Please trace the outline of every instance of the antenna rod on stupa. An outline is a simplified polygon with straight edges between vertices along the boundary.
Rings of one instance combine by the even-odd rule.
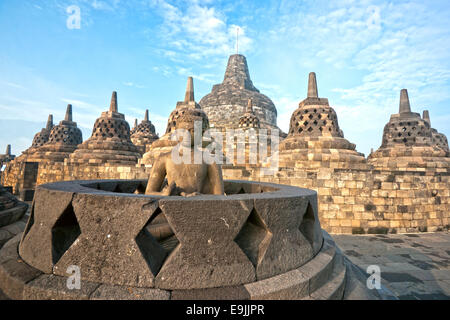
[[[410,113],[411,111],[409,99],[407,89],[402,89],[400,94],[400,98],[399,113]]]
[[[194,90],[193,79],[192,77],[188,77],[186,92],[185,97],[185,102],[190,102],[195,101],[194,96]]]
[[[48,122],[47,120],[46,128],[47,130],[51,130],[53,126],[53,116],[51,113],[48,117]]]
[[[431,127],[430,115],[429,117],[429,112],[428,110],[424,110],[423,113],[423,117],[422,117],[427,123],[428,121],[428,125],[429,123]]]
[[[117,95],[117,92],[115,91],[113,91],[111,99],[110,110],[110,112],[116,112],[117,114],[118,110]]]
[[[65,117],[65,121],[73,122],[72,121],[72,105],[70,104],[68,104]]]
[[[310,98],[318,98],[318,91],[317,87],[316,74],[313,72],[312,71],[309,75],[308,88],[308,93],[307,97]]]
[[[144,121],[149,121],[149,111],[150,110],[146,109]]]
[[[236,51],[237,49],[236,53],[239,54],[239,27],[237,27],[236,34]]]
[[[11,155],[11,146],[9,143],[6,148],[6,154],[7,156]]]

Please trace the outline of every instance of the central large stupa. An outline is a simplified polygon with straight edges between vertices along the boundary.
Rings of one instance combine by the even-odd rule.
[[[226,129],[238,129],[240,118],[246,109],[249,99],[253,101],[253,107],[255,115],[259,118],[261,128],[266,129],[279,129],[277,126],[277,110],[270,98],[263,94],[253,85],[245,56],[238,54],[230,55],[223,82],[220,84],[214,85],[211,92],[200,100],[199,104],[208,116],[211,128],[216,128],[222,131]]]

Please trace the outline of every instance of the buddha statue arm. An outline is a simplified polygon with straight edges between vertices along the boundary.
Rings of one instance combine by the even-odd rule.
[[[164,180],[166,176],[166,165],[164,160],[160,158],[155,162],[155,163],[152,169],[148,182],[145,194],[147,194],[147,195],[160,193]]]
[[[222,172],[221,166],[215,163],[208,165],[208,178],[210,182],[211,190],[210,190],[212,194],[217,195],[224,195],[224,186]]]

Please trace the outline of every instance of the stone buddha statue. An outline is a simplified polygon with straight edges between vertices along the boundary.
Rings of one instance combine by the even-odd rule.
[[[200,161],[195,161],[199,154],[202,155],[201,144],[196,146],[194,136],[195,122],[200,122],[202,136],[208,125],[208,120],[206,115],[195,102],[193,92],[193,83],[192,78],[189,78],[187,92],[184,103],[179,103],[176,110],[178,115],[175,129],[182,133],[186,133],[182,141],[173,151],[161,154],[155,162],[152,169],[148,182],[146,190],[146,195],[152,195],[183,196],[188,197],[203,194],[207,194],[224,195],[224,188],[221,165],[214,163],[206,163],[202,156]],[[181,157],[184,161],[179,161]]]

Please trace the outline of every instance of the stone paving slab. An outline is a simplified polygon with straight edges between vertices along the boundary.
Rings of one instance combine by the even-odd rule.
[[[400,299],[411,300],[450,300],[450,232],[440,232],[436,233],[406,234],[378,235],[332,235],[335,241],[349,259],[359,267],[365,271],[369,265],[377,265],[381,268],[382,283]]]

